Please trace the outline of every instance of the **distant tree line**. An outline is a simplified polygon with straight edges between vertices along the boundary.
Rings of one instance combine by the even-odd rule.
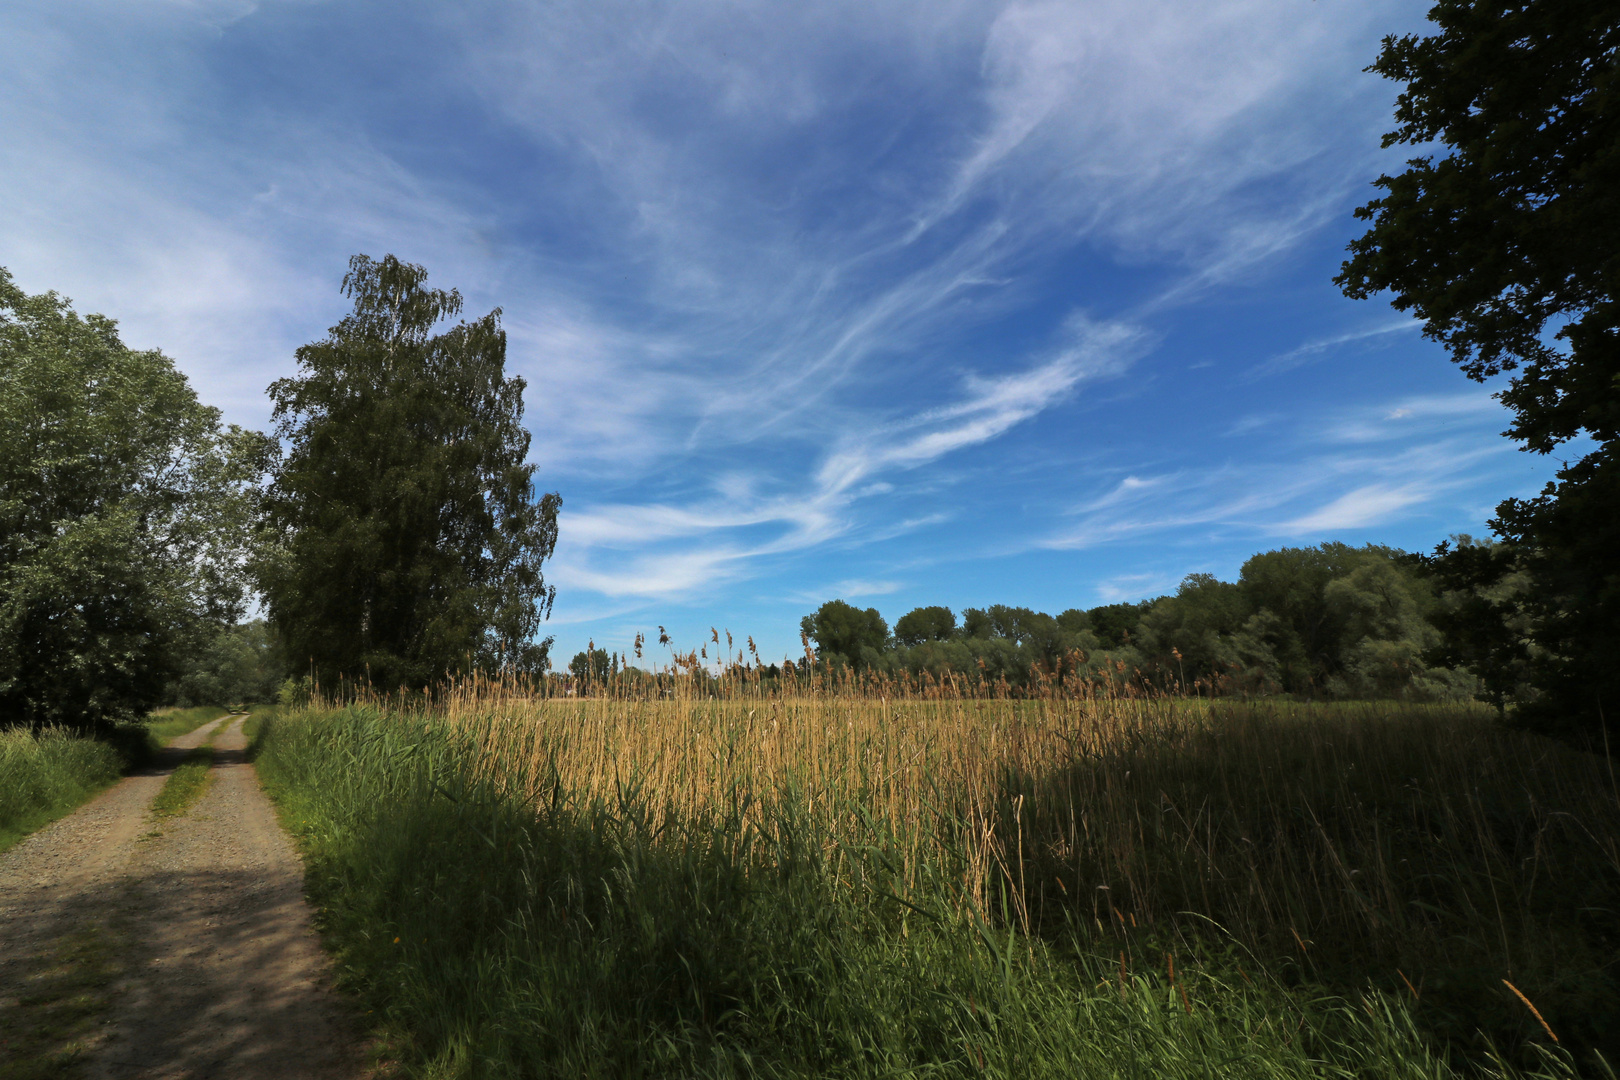
[[[279,643],[262,617],[222,628],[202,647],[181,658],[164,693],[162,704],[184,707],[203,705],[227,706],[263,703],[275,700],[288,674]]]
[[[1481,691],[1480,681],[1471,673],[1447,662],[1441,625],[1466,604],[1466,594],[1446,589],[1422,560],[1393,548],[1328,543],[1312,547],[1285,548],[1256,555],[1244,564],[1236,582],[1223,582],[1208,574],[1190,575],[1173,594],[1138,602],[1067,609],[1055,615],[1006,604],[964,609],[960,617],[944,606],[916,607],[889,626],[875,607],[862,610],[842,600],[830,601],[802,620],[801,630],[822,662],[875,672],[955,673],[1000,680],[1017,689],[1045,676],[1064,674],[1113,678],[1171,691],[1206,693],[1276,693],[1335,698],[1394,698],[1423,701],[1465,698]]]

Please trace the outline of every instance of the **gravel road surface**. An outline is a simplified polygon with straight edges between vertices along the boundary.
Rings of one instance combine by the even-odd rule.
[[[323,1080],[364,1075],[362,1040],[351,1010],[330,988],[329,964],[317,941],[302,890],[302,866],[245,756],[242,717],[228,717],[176,740],[154,768],[126,779],[0,857],[0,1028],[8,1017],[41,1025],[43,987],[73,963],[102,977],[82,979],[80,1016],[74,1072],[101,1080],[164,1078]],[[212,736],[216,752],[211,787],[186,815],[156,822],[148,813],[149,804],[184,753]],[[68,1024],[74,1012],[59,1002],[48,1021]],[[63,950],[68,941],[81,942],[75,954]]]

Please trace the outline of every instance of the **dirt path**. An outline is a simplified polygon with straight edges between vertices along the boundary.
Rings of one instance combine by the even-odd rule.
[[[302,894],[302,868],[247,760],[240,716],[211,724],[176,741],[157,768],[127,779],[0,857],[0,1037],[45,1045],[51,1038],[74,1037],[78,1052],[49,1065],[41,1058],[20,1075],[58,1075],[50,1068],[108,1080],[140,1078],[335,1078],[361,1075],[360,1039],[345,1005],[329,990],[328,964],[311,929],[311,914]],[[155,824],[147,808],[185,750],[201,744],[216,730],[213,784],[188,814]]]

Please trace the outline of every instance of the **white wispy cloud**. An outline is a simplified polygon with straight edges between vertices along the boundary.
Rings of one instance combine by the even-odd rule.
[[[1508,443],[1481,437],[1506,413],[1485,391],[1459,394],[1398,398],[1380,405],[1327,411],[1326,415],[1294,418],[1294,434],[1259,459],[1160,471],[1139,467],[1099,488],[1098,494],[1071,509],[1074,521],[1036,542],[1041,547],[1076,550],[1155,536],[1186,535],[1189,529],[1302,540],[1382,524],[1462,496],[1515,451]]]
[[[1085,381],[1120,373],[1129,363],[1144,337],[1139,329],[1119,324],[1102,324],[1076,314],[1065,327],[1066,342],[1052,355],[1026,371],[998,377],[965,376],[962,396],[950,403],[891,421],[856,442],[830,452],[796,495],[761,498],[746,483],[689,505],[646,504],[593,506],[580,513],[565,513],[560,532],[559,580],[613,595],[673,596],[748,574],[751,560],[813,547],[852,529],[851,511],[859,501],[892,492],[892,484],[875,480],[886,473],[914,470],[957,451],[990,441],[1064,399]],[[945,519],[936,513],[879,532],[890,536]],[[669,551],[685,542],[700,546],[678,558]],[[745,530],[755,537],[746,543],[733,539]],[[655,545],[663,554],[640,554]]]
[[[1283,373],[1315,361],[1335,348],[1348,344],[1420,330],[1423,324],[1412,318],[1403,316],[1396,319],[1386,319],[1372,326],[1344,333],[1314,339],[1252,366],[1244,375],[1250,380]]]
[[[841,598],[845,599],[889,595],[894,593],[904,587],[904,583],[892,580],[876,580],[857,578],[852,578],[839,581],[817,590],[803,591],[795,595],[807,603],[816,604],[831,598]]]
[[[1432,498],[1436,493],[1434,487],[1428,484],[1417,483],[1392,486],[1385,484],[1371,484],[1354,489],[1309,513],[1276,526],[1279,532],[1297,535],[1328,533],[1379,524],[1390,519],[1398,512]]]
[[[1480,388],[1452,394],[1406,397],[1381,405],[1355,410],[1327,424],[1319,436],[1326,440],[1348,443],[1370,443],[1411,438],[1415,434],[1439,432],[1460,427],[1477,427],[1481,420],[1494,420],[1505,424],[1509,416],[1489,391]]]
[[[654,9],[634,4],[506,10],[495,18],[448,20],[488,101],[537,138],[601,164],[576,178],[563,195],[593,205],[591,235],[632,255],[647,295],[668,310],[703,320],[680,329],[689,361],[682,370],[642,370],[642,384],[673,383],[678,397],[702,403],[695,429],[665,423],[664,441],[803,435],[822,441],[868,427],[871,417],[832,406],[874,353],[895,355],[985,310],[962,299],[989,281],[1016,285],[1018,260],[1090,234],[1133,251],[1181,259],[1192,271],[1161,301],[1160,310],[1291,245],[1339,204],[1316,183],[1325,168],[1338,186],[1352,172],[1341,159],[1319,163],[1329,132],[1296,105],[1314,89],[1320,64],[1347,48],[1339,18],[1286,19],[1264,3],[1192,9],[1173,4],[961,4],[919,13],[897,5],[829,6],[765,15],[704,2]],[[903,136],[893,117],[860,112],[868,103],[850,67],[880,56],[887,88],[917,102],[960,98],[964,89],[974,107],[930,119],[959,154],[941,176],[884,149]],[[878,147],[868,160],[839,162],[856,180],[825,175],[833,163],[807,162],[783,188],[749,167],[786,141],[839,133],[856,119],[878,126]],[[1249,199],[1246,188],[1304,165],[1316,170],[1289,199]],[[675,89],[695,123],[669,129],[660,112],[636,106]],[[821,179],[848,187],[848,200],[833,218],[803,192]],[[611,453],[614,440],[581,440],[582,453]],[[946,222],[925,240],[918,229]]]
[[[1016,425],[1065,399],[1083,382],[1121,373],[1135,357],[1146,335],[1141,329],[1124,323],[1099,323],[1080,315],[1071,316],[1065,331],[1073,340],[1055,356],[1023,371],[992,377],[969,374],[964,381],[965,394],[958,401],[889,424],[873,433],[850,439],[846,445],[829,454],[816,475],[822,491],[830,495],[843,492],[873,473],[889,468],[910,469],[951,452],[995,439]]]
[[[1098,583],[1095,594],[1104,603],[1114,603],[1134,600],[1139,597],[1163,594],[1174,586],[1176,579],[1162,574],[1148,573],[1114,575]]]

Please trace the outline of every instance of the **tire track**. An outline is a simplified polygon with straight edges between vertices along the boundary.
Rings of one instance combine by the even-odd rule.
[[[349,1009],[330,988],[329,965],[318,944],[302,889],[302,866],[246,758],[241,717],[227,717],[174,741],[157,767],[127,779],[0,857],[0,1033],[56,1023],[52,1036],[67,1053],[35,1061],[45,1075],[79,1075],[107,1080],[231,1077],[325,1080],[362,1075],[362,1043]],[[155,824],[148,811],[169,770],[212,734],[216,751],[212,786],[187,814]],[[61,991],[59,1006],[40,1007],[54,988]],[[43,1044],[37,1037],[27,1044],[36,1055]]]

